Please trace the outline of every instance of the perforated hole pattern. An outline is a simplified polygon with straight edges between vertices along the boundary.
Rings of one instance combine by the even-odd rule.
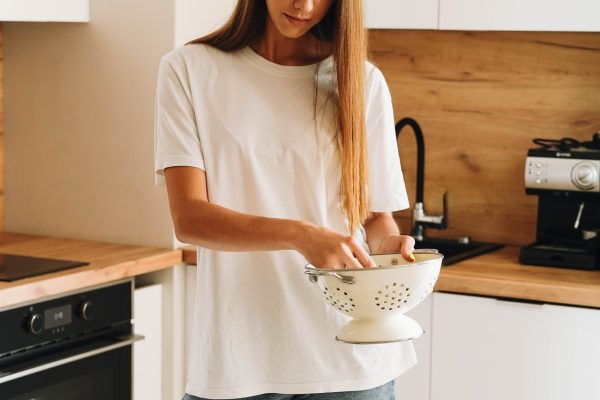
[[[422,300],[433,291],[433,288],[436,282],[439,275],[440,274],[438,274],[431,280],[426,289],[424,293],[421,297],[420,300]]]
[[[407,302],[411,295],[411,289],[402,283],[394,282],[377,291],[374,297],[376,306],[383,310],[392,311],[396,309],[400,309]]]
[[[354,311],[356,308],[354,301],[350,294],[345,290],[338,287],[329,287],[325,286],[323,292],[325,295],[327,301],[334,307],[341,311]]]

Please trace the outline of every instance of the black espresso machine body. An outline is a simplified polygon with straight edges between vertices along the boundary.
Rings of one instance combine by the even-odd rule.
[[[595,134],[595,142],[586,142],[587,147],[571,139],[564,139],[555,145],[546,145],[536,149],[529,149],[525,167],[525,178],[526,194],[538,195],[538,204],[536,238],[535,242],[520,249],[519,261],[524,264],[591,270],[600,269],[600,147]]]

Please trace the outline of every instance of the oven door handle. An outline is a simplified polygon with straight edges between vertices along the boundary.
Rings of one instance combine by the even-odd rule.
[[[69,356],[44,364],[2,376],[2,371],[0,371],[0,384],[15,380],[27,376],[43,371],[70,363],[91,357],[117,349],[131,345],[136,342],[144,339],[145,336],[137,335],[120,337],[118,342],[85,352],[80,353],[72,356]]]

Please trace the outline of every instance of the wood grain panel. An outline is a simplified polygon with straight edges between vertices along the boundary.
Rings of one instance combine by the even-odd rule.
[[[3,108],[4,100],[4,84],[3,86],[4,79],[3,56],[3,24],[0,22],[0,232],[4,231],[4,106]]]
[[[425,207],[428,213],[441,213],[442,192],[449,191],[449,230],[442,232],[429,230],[431,236],[455,237],[459,235],[468,235],[475,239],[521,245],[531,242],[535,237],[537,197],[525,195],[523,179],[525,157],[534,137],[552,138],[571,137],[587,141],[600,127],[600,33],[501,32],[411,31],[404,30],[370,30],[370,41],[372,59],[384,73],[392,94],[396,120],[406,116],[414,117],[423,128],[426,147]],[[416,163],[415,142],[408,127],[399,140],[399,149],[409,195],[414,203]],[[410,227],[410,211],[404,211],[396,215],[405,232]]]

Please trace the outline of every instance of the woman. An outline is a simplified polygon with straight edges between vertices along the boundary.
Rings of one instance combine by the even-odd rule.
[[[254,396],[279,399],[301,394],[319,399],[393,399],[393,379],[416,363],[412,343],[364,346],[339,343],[332,338],[347,319],[325,303],[302,272],[307,261],[317,267],[340,268],[375,267],[368,253],[401,252],[405,258],[412,259],[414,239],[400,234],[390,212],[409,207],[397,153],[390,95],[381,72],[366,60],[366,40],[360,0],[240,0],[226,26],[162,57],[158,80],[156,118],[156,172],[159,185],[165,180],[176,235],[181,241],[198,245],[198,277],[186,398],[232,399]]]

